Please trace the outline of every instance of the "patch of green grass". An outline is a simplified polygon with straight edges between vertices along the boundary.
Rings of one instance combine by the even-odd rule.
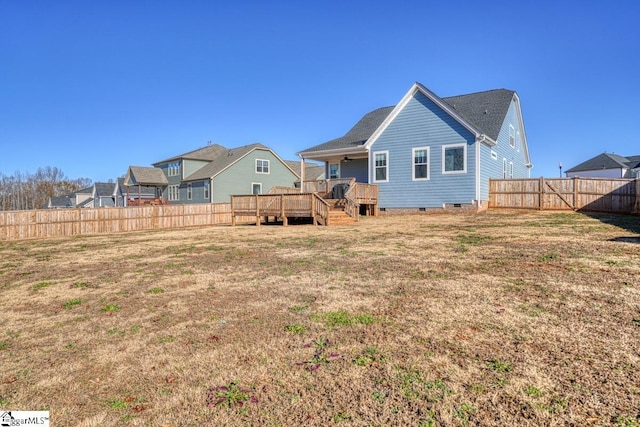
[[[546,263],[559,259],[559,255],[555,253],[551,253],[543,255],[537,259],[539,260],[537,261],[544,263]]]
[[[165,292],[165,290],[161,288],[157,287],[155,287],[148,290],[148,293],[153,294],[161,294]]]
[[[120,399],[112,399],[107,402],[107,406],[111,409],[116,410],[126,409],[128,405],[124,400]]]
[[[175,341],[177,337],[170,335],[166,336],[164,336],[159,338],[158,341],[160,343],[171,343]]]
[[[355,315],[351,315],[345,310],[340,310],[340,311],[324,313],[324,314],[313,315],[310,317],[314,320],[322,322],[328,327],[347,326],[354,324],[363,324],[367,325],[372,323],[376,320],[374,316],[365,314]]]
[[[383,363],[385,362],[385,357],[379,353],[377,349],[373,347],[369,347],[364,350],[363,354],[359,355],[354,358],[353,363],[358,366],[364,367],[371,366],[374,362]]]
[[[510,372],[513,368],[510,364],[502,362],[503,361],[497,360],[493,360],[488,362],[489,368],[497,372],[502,373],[506,373]]]
[[[290,311],[297,313],[303,312],[308,310],[310,306],[306,305],[301,305],[303,306],[294,306],[290,308]]]
[[[289,324],[285,326],[285,331],[288,332],[301,335],[306,333],[307,329],[304,325],[300,324]]]
[[[1,341],[0,344],[0,350],[4,350],[9,348],[10,347],[10,343],[6,341]]]
[[[112,335],[117,335],[115,334],[122,336],[126,335],[126,331],[114,327],[107,330],[107,334]]]
[[[250,389],[239,387],[237,381],[233,381],[228,384],[223,386],[211,387],[208,392],[207,401],[207,405],[210,407],[226,407],[230,408],[236,406],[241,406],[246,402],[257,403],[257,399],[253,396],[250,395]]]
[[[101,310],[104,312],[115,312],[120,310],[120,306],[116,304],[106,304]]]
[[[46,287],[53,285],[53,282],[40,282],[33,285],[33,290],[36,291],[37,291]]]
[[[338,412],[332,417],[333,422],[338,423],[345,421],[351,420],[352,417],[347,413],[345,412]]]
[[[82,302],[83,301],[79,298],[75,298],[65,302],[62,304],[63,308],[67,310],[71,309],[76,306],[81,304]]]
[[[457,239],[458,239],[458,242],[462,245],[466,244],[470,245],[474,245],[484,243],[484,242],[493,240],[493,237],[487,236],[482,236],[475,234],[471,234],[467,235],[459,235]]]
[[[468,425],[470,419],[470,415],[475,413],[477,411],[475,407],[467,403],[463,403],[460,408],[454,410],[454,416],[459,419],[462,425]]]
[[[130,332],[134,334],[139,332],[140,331],[142,327],[139,325],[135,325],[130,328]]]
[[[71,285],[72,288],[85,288],[89,287],[88,283],[84,282],[76,282]]]
[[[616,422],[615,426],[618,427],[640,427],[640,420],[638,417],[628,416],[619,416],[617,417],[616,418]]]
[[[538,397],[542,396],[542,392],[536,387],[532,385],[528,387],[527,386],[526,393],[527,395],[533,397]]]

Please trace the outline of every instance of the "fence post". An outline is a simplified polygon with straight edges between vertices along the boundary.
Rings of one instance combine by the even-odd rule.
[[[640,178],[636,178],[635,182],[636,194],[636,213],[640,215]]]
[[[259,226],[261,225],[260,211],[259,202],[259,198],[257,194],[256,194],[255,198],[256,206],[256,225]]]
[[[539,210],[543,210],[544,206],[543,200],[545,191],[544,190],[544,178],[540,176],[539,183],[539,195],[538,193],[539,199],[538,208]]]
[[[281,215],[283,222],[283,226],[287,226],[288,224],[288,220],[286,216],[285,205],[285,196],[283,193],[281,196]]]
[[[579,177],[573,177],[573,191],[574,195],[573,200],[573,206],[574,210],[578,210],[583,206],[580,206],[579,201],[579,197],[580,193],[578,192],[579,182]]]

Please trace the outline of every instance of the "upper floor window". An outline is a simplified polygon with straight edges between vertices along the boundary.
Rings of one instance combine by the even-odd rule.
[[[174,162],[176,163],[170,163],[168,166],[167,176],[175,176],[179,175],[180,166],[179,162]]]
[[[515,148],[515,145],[516,133],[514,128],[511,124],[509,127],[509,145],[513,148]]]
[[[374,152],[374,177],[373,182],[388,182],[388,160],[389,154],[387,150],[382,152]]]
[[[256,160],[256,173],[263,174],[269,174],[269,160],[257,159]]]
[[[467,152],[465,143],[458,144],[444,145],[442,147],[442,155],[443,159],[442,170],[442,174],[466,173],[466,154]]]
[[[412,149],[413,166],[413,173],[412,180],[429,180],[430,176],[429,169],[429,163],[430,151],[429,147],[421,147]]]

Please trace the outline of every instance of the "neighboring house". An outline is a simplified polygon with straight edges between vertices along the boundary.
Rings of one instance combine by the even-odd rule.
[[[87,207],[105,207],[124,206],[124,198],[118,192],[118,187],[117,183],[94,183],[93,185],[76,191],[68,195],[56,197],[50,197],[48,202],[45,208],[53,209],[64,208],[78,207],[82,208]]]
[[[162,193],[167,189],[169,183],[162,170],[150,167],[130,166],[125,176],[122,181],[122,187],[125,194],[125,202],[126,206],[130,206],[150,204],[164,204],[166,200]]]
[[[530,160],[519,97],[513,90],[500,89],[445,98],[441,98],[419,83],[415,83],[396,106],[381,108],[368,113],[344,136],[304,150],[298,153],[303,162],[307,159],[325,162],[326,178],[355,178],[359,182],[378,185],[378,204],[380,210],[408,212],[447,207],[483,209],[488,205],[490,178],[528,178],[533,165]]]
[[[154,163],[154,167],[164,172],[169,186],[163,194],[171,203],[212,203],[229,202],[231,195],[254,194],[265,194],[273,187],[279,186],[292,187],[299,178],[295,171],[272,150],[261,144],[254,144],[238,148],[228,149],[217,144],[213,144],[196,150]]]
[[[626,157],[611,153],[605,152],[594,157],[567,170],[565,173],[567,177],[588,177],[611,178],[640,178],[640,155],[630,156]]]
[[[326,179],[325,174],[325,166],[313,163],[304,162],[305,168],[304,176],[306,181],[317,181]],[[287,160],[286,163],[298,176],[302,176],[301,170],[303,162],[298,161],[293,161]],[[297,180],[294,184],[296,188],[300,188],[300,180]]]

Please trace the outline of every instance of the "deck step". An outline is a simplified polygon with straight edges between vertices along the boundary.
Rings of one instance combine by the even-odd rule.
[[[340,225],[351,224],[355,222],[355,219],[351,217],[342,210],[343,209],[335,208],[329,211],[328,226]]]

